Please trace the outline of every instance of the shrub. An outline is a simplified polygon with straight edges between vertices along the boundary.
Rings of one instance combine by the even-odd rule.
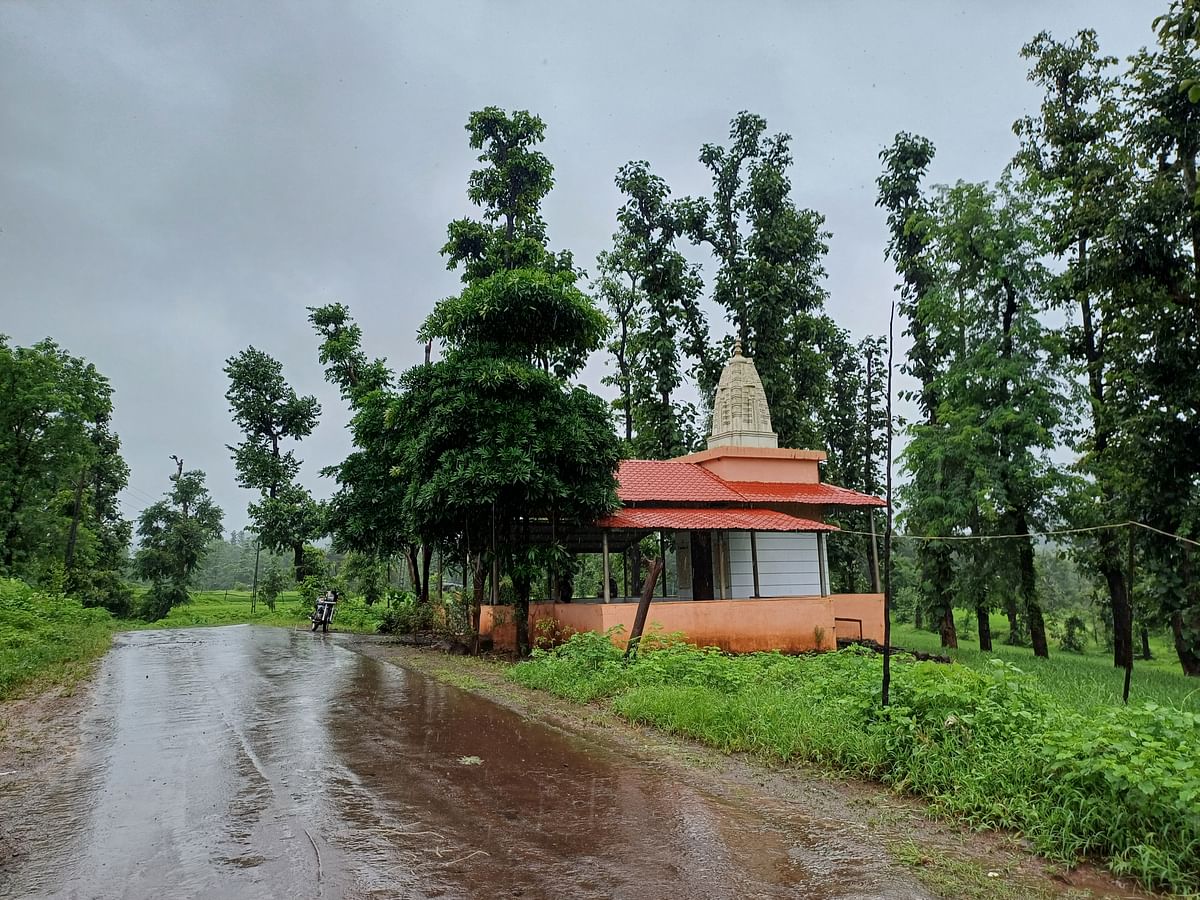
[[[1077,614],[1073,614],[1065,620],[1060,641],[1061,650],[1077,653],[1084,653],[1086,649],[1087,637],[1086,622]]]
[[[386,634],[408,634],[433,631],[435,622],[434,607],[432,603],[419,604],[411,595],[407,595],[403,600],[396,602],[382,614],[378,627],[378,632]]]

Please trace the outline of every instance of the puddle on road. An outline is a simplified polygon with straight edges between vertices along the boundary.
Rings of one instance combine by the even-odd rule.
[[[606,748],[533,722],[479,697],[348,650],[321,636],[270,629],[231,628],[127,635],[103,665],[78,765],[46,786],[23,786],[39,803],[25,809],[0,791],[0,814],[23,815],[31,844],[9,873],[10,896],[161,897],[173,896],[642,898],[923,897],[921,889],[878,871],[879,861],[850,834],[806,818],[801,811],[716,798]]]

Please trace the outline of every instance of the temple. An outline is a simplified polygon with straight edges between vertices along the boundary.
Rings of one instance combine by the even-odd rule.
[[[883,640],[883,594],[833,594],[830,590],[826,537],[839,529],[824,520],[836,508],[885,506],[884,500],[819,481],[823,451],[779,448],[762,383],[753,364],[738,344],[723,370],[714,401],[711,433],[704,451],[671,460],[624,460],[618,471],[619,510],[593,524],[561,536],[570,551],[600,553],[604,559],[600,597],[530,604],[531,635],[540,621],[553,620],[556,633],[588,630],[604,632],[621,625],[612,638],[624,642],[632,627],[640,598],[631,595],[626,550],[655,534],[667,560],[667,547],[674,548],[672,570],[659,580],[657,595],[649,607],[647,631],[682,634],[692,643],[737,652],[768,650],[795,652],[835,649],[839,640]],[[480,633],[500,649],[515,647],[515,629],[507,606],[484,606]],[[613,556],[620,553],[622,581],[614,577]],[[632,593],[639,594],[643,586],[634,583]]]

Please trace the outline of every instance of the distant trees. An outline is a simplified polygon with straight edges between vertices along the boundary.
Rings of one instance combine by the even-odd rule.
[[[212,500],[205,484],[205,473],[199,470],[184,471],[182,458],[172,457],[177,462],[177,470],[171,477],[171,487],[163,499],[144,509],[138,518],[137,533],[141,544],[133,562],[137,575],[152,585],[144,599],[141,614],[152,621],[165,617],[172,607],[187,602],[190,580],[207,553],[209,542],[221,536],[222,512]]]
[[[292,550],[295,581],[300,582],[305,576],[303,553],[305,545],[324,531],[322,510],[308,491],[296,481],[301,463],[292,449],[283,449],[286,442],[298,441],[312,433],[320,414],[319,404],[313,396],[300,397],[284,378],[281,363],[252,346],[227,360],[225,371],[231,383],[226,395],[234,421],[243,431],[245,439],[232,450],[239,486],[259,491],[260,499],[249,506],[250,518],[263,546],[273,551]]]
[[[121,577],[130,535],[131,524],[121,516],[116,497],[128,481],[128,469],[120,454],[120,442],[111,429],[112,389],[107,379],[84,359],[73,356],[48,338],[30,347],[18,347],[0,334],[0,496],[0,569],[55,590],[68,590],[86,603],[105,606],[120,615],[129,612],[130,594]]]

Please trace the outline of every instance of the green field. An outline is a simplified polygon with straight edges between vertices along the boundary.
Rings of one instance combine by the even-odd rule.
[[[948,655],[957,662],[978,670],[989,668],[989,660],[998,658],[1015,665],[1034,679],[1038,685],[1065,704],[1082,711],[1120,704],[1125,670],[1113,668],[1111,651],[1091,641],[1084,654],[1062,651],[1052,642],[1049,660],[1036,659],[1030,648],[1010,646],[1002,642],[1009,631],[1007,619],[1002,616],[992,616],[993,652],[984,654],[978,650],[974,622],[959,631],[960,648],[944,652],[937,634],[894,622],[892,644],[896,647]],[[1165,638],[1152,636],[1150,641],[1153,660],[1136,659],[1131,682],[1131,703],[1151,701],[1200,713],[1200,680],[1182,675],[1174,649]]]
[[[190,591],[191,602],[174,607],[166,617],[155,622],[125,621],[120,624],[125,630],[175,628],[240,624],[255,624],[295,628],[309,628],[308,609],[303,607],[299,593],[294,591],[284,592],[277,598],[275,611],[270,611],[260,597],[252,612],[251,591]],[[381,603],[369,608],[359,597],[339,601],[333,625],[333,630],[372,633],[376,631],[385,608]]]

